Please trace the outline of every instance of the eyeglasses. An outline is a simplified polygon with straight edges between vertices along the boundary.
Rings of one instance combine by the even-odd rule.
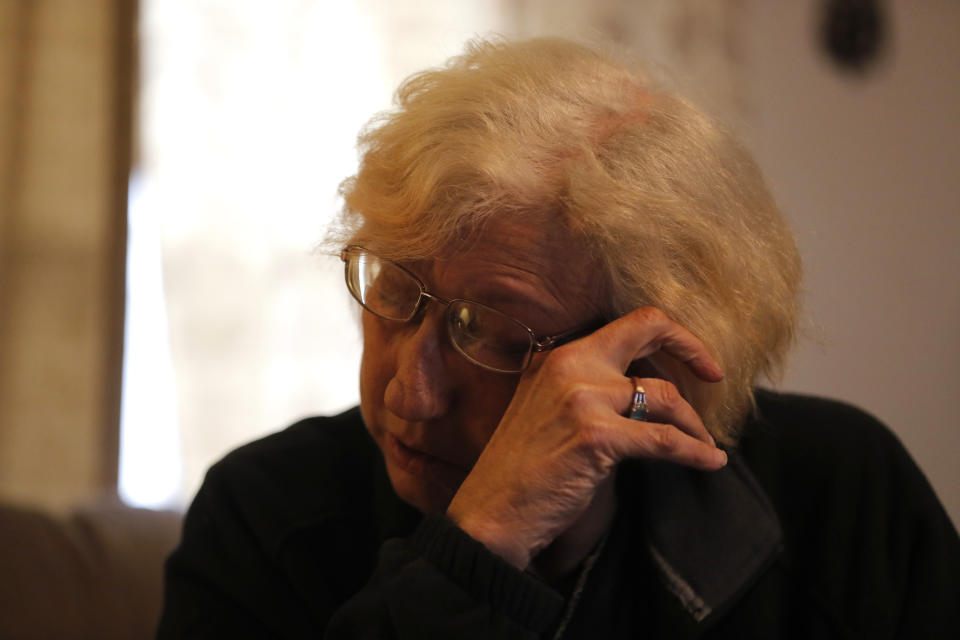
[[[350,293],[367,311],[381,318],[401,322],[409,322],[431,300],[446,307],[445,314],[449,338],[453,347],[469,361],[488,370],[505,373],[521,373],[529,366],[533,353],[547,351],[587,334],[593,327],[576,329],[552,336],[538,336],[527,326],[511,316],[478,302],[463,299],[445,300],[428,291],[420,279],[401,265],[381,258],[358,246],[349,246],[341,252],[341,258],[345,264],[345,280]]]

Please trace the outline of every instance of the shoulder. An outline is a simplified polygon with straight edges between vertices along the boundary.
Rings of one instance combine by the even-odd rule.
[[[877,500],[900,501],[933,494],[924,476],[894,433],[872,415],[851,405],[830,399],[760,390],[757,394],[757,406],[754,418],[746,426],[739,448],[747,464],[765,487],[773,500],[786,509],[792,504],[813,500],[823,509],[836,502],[838,509],[855,504],[866,506]],[[865,502],[867,496],[874,496],[873,500]]]
[[[170,637],[181,637],[186,628],[230,627],[232,631],[214,635],[251,637],[268,635],[261,624],[288,638],[316,635],[336,608],[365,584],[373,568],[380,539],[398,502],[389,485],[378,449],[367,433],[358,409],[334,417],[304,419],[286,429],[236,449],[211,468],[185,517],[181,543],[167,560],[165,628]]]
[[[771,431],[782,437],[796,436],[806,439],[813,437],[825,437],[842,441],[866,437],[872,440],[895,440],[887,428],[877,419],[863,410],[845,402],[827,398],[758,389],[756,393],[756,410],[753,424],[748,427],[754,431]],[[798,428],[802,429],[800,433],[794,432]]]
[[[847,476],[852,483],[862,478],[865,471],[869,475],[891,471],[919,474],[909,455],[893,432],[869,413],[849,404],[825,398],[758,390],[755,416],[746,426],[740,449],[750,467],[759,475],[792,473],[792,482],[815,483],[819,480],[834,482]]]
[[[209,473],[216,476],[263,472],[281,481],[311,480],[326,476],[337,477],[342,475],[342,471],[355,467],[358,458],[369,462],[375,454],[375,447],[364,426],[359,409],[355,407],[334,417],[312,417],[303,419],[284,429],[239,447],[227,455],[212,467]],[[348,464],[347,456],[354,464]]]
[[[817,600],[833,610],[838,619],[857,620],[868,627],[868,620],[908,618],[909,589],[923,590],[932,584],[940,592],[954,598],[960,586],[952,575],[960,566],[960,548],[956,533],[930,485],[895,435],[873,416],[851,405],[827,399],[760,391],[757,395],[757,413],[746,429],[740,447],[742,457],[764,489],[781,521],[784,545],[783,568],[818,595]],[[944,600],[944,595],[926,598],[931,602]],[[880,614],[877,605],[890,609]]]
[[[746,426],[739,448],[745,462],[764,487],[784,523],[786,531],[806,531],[817,521],[834,528],[833,532],[862,526],[871,518],[878,519],[870,525],[885,526],[880,520],[893,517],[896,512],[916,508],[927,511],[940,508],[928,483],[894,433],[873,416],[849,404],[824,398],[758,391],[755,416]]]
[[[365,519],[372,503],[374,472],[379,459],[375,445],[367,433],[358,409],[354,408],[334,417],[315,417],[304,419],[283,430],[237,448],[211,467],[191,510],[199,510],[203,504],[209,510],[230,511],[234,519],[238,518],[254,530],[278,543],[293,530],[325,518],[346,516]]]

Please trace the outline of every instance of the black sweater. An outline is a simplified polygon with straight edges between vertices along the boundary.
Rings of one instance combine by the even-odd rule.
[[[758,413],[724,471],[704,473],[662,463],[623,463],[618,474],[619,512],[597,562],[588,573],[572,613],[567,611],[579,574],[552,586],[508,565],[440,515],[423,517],[393,494],[380,454],[355,409],[333,418],[311,418],[235,451],[212,468],[188,513],[181,543],[167,562],[165,605],[159,638],[550,638],[565,617],[563,638],[955,638],[960,630],[960,540],[927,482],[894,436],[875,420],[856,409],[833,401],[758,392]]]

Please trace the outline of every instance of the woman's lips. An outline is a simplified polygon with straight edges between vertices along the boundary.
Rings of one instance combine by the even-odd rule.
[[[408,446],[387,431],[385,436],[390,457],[399,467],[411,475],[420,476],[430,480],[435,480],[451,489],[456,490],[467,474],[467,471],[454,464]]]

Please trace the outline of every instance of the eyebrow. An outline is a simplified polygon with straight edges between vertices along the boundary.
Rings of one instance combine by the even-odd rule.
[[[534,307],[544,319],[552,319],[560,312],[561,308],[548,306],[531,293],[538,292],[544,293],[559,304],[561,299],[554,295],[547,287],[526,282],[521,278],[500,275],[480,283],[469,283],[465,290],[454,291],[448,300],[463,299],[486,305],[513,317],[530,327],[539,335],[542,331],[542,327],[534,327],[533,317],[519,317],[507,308],[523,305]],[[425,261],[398,263],[418,277],[428,291],[435,292],[435,285],[429,277],[424,278],[424,272],[430,272],[430,267],[424,268]],[[525,269],[521,271],[539,276],[536,271]]]
[[[509,315],[516,317],[511,307],[527,306],[535,308],[545,320],[557,316],[559,308],[548,306],[541,300],[529,295],[525,295],[514,287],[508,286],[495,286],[485,285],[474,289],[468,289],[465,293],[464,299],[472,300],[489,306]],[[531,321],[535,318],[520,317],[516,318],[536,331]]]

